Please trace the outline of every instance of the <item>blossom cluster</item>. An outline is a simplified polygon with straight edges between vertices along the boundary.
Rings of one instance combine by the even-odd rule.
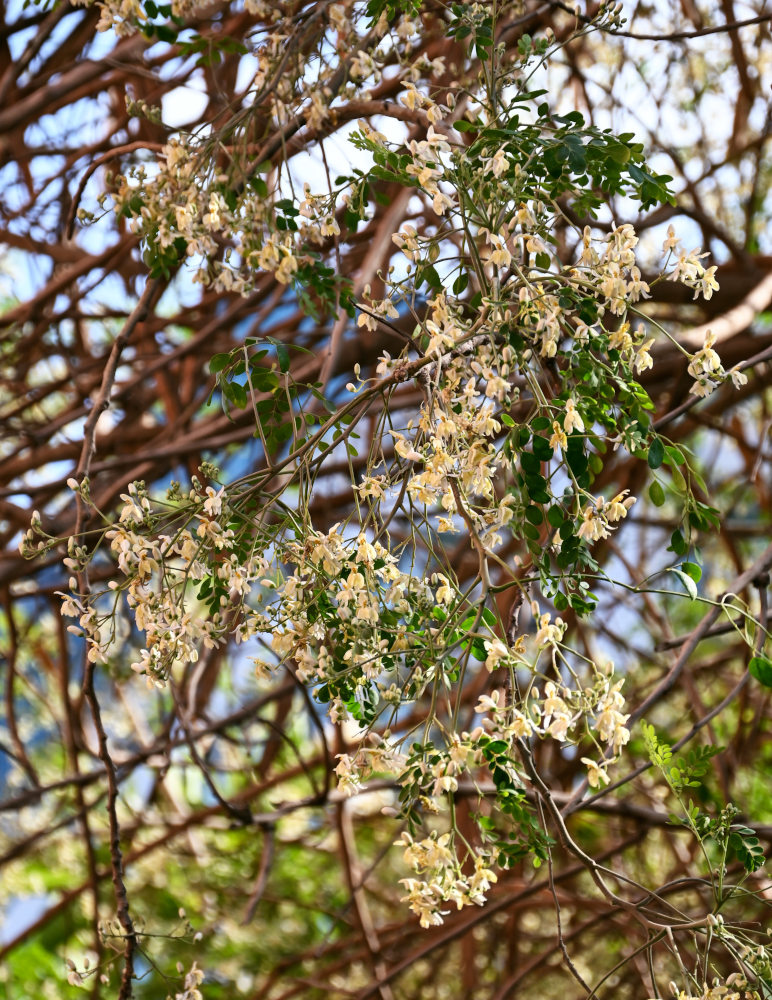
[[[600,762],[583,756],[590,786],[596,787],[608,781],[607,769],[630,739],[630,732],[626,725],[630,715],[624,712],[625,702],[621,693],[622,681],[612,683],[607,674],[597,670],[593,686],[569,687],[562,683],[549,680],[545,683],[543,698],[538,688],[532,687],[518,707],[505,703],[500,690],[495,690],[489,695],[481,695],[475,710],[483,716],[482,729],[492,738],[505,741],[513,748],[516,741],[529,740],[534,736],[553,738],[559,742],[580,742],[580,726],[602,754]],[[605,743],[608,752],[603,753]]]
[[[582,522],[577,533],[579,537],[592,541],[609,537],[613,523],[625,518],[629,510],[636,501],[635,497],[627,496],[630,490],[624,490],[609,501],[602,497],[597,497],[593,503],[587,505],[582,512]]]
[[[267,161],[259,165],[254,159],[248,115],[224,139],[215,136],[178,134],[169,140],[152,166],[140,162],[118,178],[112,198],[115,210],[144,241],[147,261],[167,267],[185,259],[197,268],[195,281],[215,289],[249,295],[260,273],[271,273],[280,284],[291,284],[300,269],[316,267],[341,232],[340,216],[358,200],[356,179],[318,193],[305,184],[302,199],[287,208],[287,179]],[[452,204],[447,192],[437,185],[443,171],[431,160],[450,146],[432,127],[450,109],[437,105],[415,86],[428,74],[443,71],[443,59],[412,58],[411,38],[416,32],[416,23],[403,15],[390,26],[384,14],[372,32],[370,49],[362,50],[359,24],[350,3],[335,3],[326,9],[328,43],[310,65],[294,43],[294,17],[290,4],[266,4],[258,0],[248,0],[247,9],[267,22],[250,36],[250,54],[257,63],[246,100],[259,102],[270,125],[267,135],[299,121],[307,139],[321,132],[335,120],[330,105],[336,96],[368,101],[386,62],[397,60],[406,88],[401,99],[407,108],[420,110],[430,124],[425,139],[411,140],[409,172],[441,213]],[[147,19],[136,0],[99,0],[104,24],[126,35]],[[360,123],[361,133],[377,146],[384,137],[366,121]],[[185,16],[175,8],[193,9],[196,0],[174,0],[174,16]],[[348,84],[340,88],[340,60],[346,64]],[[366,203],[361,205],[363,219],[370,210]]]
[[[690,990],[679,989],[675,983],[671,982],[670,987],[671,995],[678,1000],[743,1000],[750,995],[748,991],[748,980],[742,973],[732,973],[723,980],[717,978],[711,983],[705,983],[700,993],[695,994]]]
[[[203,1000],[202,993],[198,988],[201,984],[204,978],[204,972],[198,967],[195,961],[184,976],[183,989],[175,993],[174,1000]],[[183,972],[182,967],[178,965],[178,971]]]
[[[472,869],[467,875],[459,862],[450,831],[439,835],[434,832],[428,837],[417,842],[406,830],[395,844],[404,848],[404,860],[417,876],[399,880],[407,893],[402,899],[419,918],[421,926],[426,928],[443,924],[443,917],[448,911],[442,909],[443,904],[450,902],[459,910],[468,905],[483,905],[486,900],[485,894],[498,879],[491,866],[496,862],[486,851],[471,852]]]
[[[730,376],[735,388],[740,388],[747,383],[748,377],[736,366],[727,372],[724,369],[719,356],[714,347],[716,336],[709,328],[705,334],[702,348],[692,356],[688,368],[688,372],[695,380],[690,390],[692,394],[701,397],[709,396],[721,382]]]
[[[711,299],[713,292],[719,288],[715,275],[717,269],[715,265],[706,268],[699,262],[709,255],[698,248],[687,251],[683,248],[673,226],[669,225],[662,251],[668,254],[667,266],[672,256],[676,258],[674,267],[668,274],[669,280],[678,281],[694,289],[694,300],[701,294],[707,300]]]
[[[190,598],[191,585],[207,580],[222,594],[220,604],[236,608],[248,597],[254,581],[265,575],[265,559],[252,555],[244,558],[235,551],[236,539],[233,530],[225,525],[230,514],[225,489],[191,489],[184,507],[185,519],[194,529],[184,526],[170,534],[155,531],[159,516],[141,483],[132,483],[121,497],[123,504],[116,522],[104,532],[124,582],[110,581],[110,591],[124,593],[136,629],[145,635],[145,645],[131,669],[162,685],[175,665],[197,662],[201,648],[210,649],[222,644],[231,632],[219,608],[208,614],[202,613],[199,602]],[[107,632],[103,621],[113,622],[113,613],[101,614],[96,603],[72,592],[62,595],[62,615],[78,618],[78,625],[69,628],[86,639],[90,661],[100,663],[109,663],[117,637],[113,627]],[[82,568],[76,553],[68,558],[69,569]],[[71,591],[77,591],[75,578],[70,581]]]
[[[490,547],[500,542],[499,530],[512,518],[513,497],[497,495],[496,485],[501,466],[495,440],[502,427],[496,416],[497,405],[509,403],[515,391],[509,381],[513,352],[507,347],[499,348],[491,338],[476,337],[472,357],[464,342],[470,332],[449,307],[444,293],[432,299],[430,315],[425,324],[427,337],[426,355],[438,360],[422,374],[428,400],[421,407],[417,421],[410,423],[404,432],[395,429],[390,432],[396,453],[411,469],[407,482],[408,493],[416,503],[431,507],[439,505],[437,525],[439,531],[459,531],[459,523],[453,516],[464,513],[474,521],[475,529]],[[388,370],[390,359],[383,358],[381,371]],[[459,498],[464,507],[462,513],[459,507]]]

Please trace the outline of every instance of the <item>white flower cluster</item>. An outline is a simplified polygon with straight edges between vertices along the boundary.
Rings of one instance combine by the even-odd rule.
[[[604,240],[594,239],[589,225],[583,230],[580,256],[575,266],[565,271],[565,276],[585,294],[592,294],[598,302],[597,315],[600,323],[607,312],[613,316],[624,317],[630,305],[650,296],[650,286],[643,280],[636,262],[635,249],[639,241],[631,224],[624,224],[613,229]],[[541,357],[555,357],[561,344],[571,334],[575,343],[584,344],[598,337],[600,331],[579,320],[571,327],[568,322],[571,310],[562,303],[559,286],[553,291],[544,275],[532,270],[527,281],[521,283],[517,291],[519,302],[517,316],[522,326],[531,331]],[[523,250],[521,264],[527,259],[526,254],[548,254],[544,239],[552,223],[543,205],[535,201],[532,206],[522,204],[515,217],[520,226]],[[507,248],[508,231],[496,236],[486,232],[486,240],[494,246],[494,251],[486,250],[484,256],[503,267],[509,267],[512,256]],[[624,320],[615,330],[605,331],[609,337],[608,349],[626,351],[633,348],[632,339],[626,334],[630,327]],[[640,370],[650,366],[649,344],[644,345],[636,367]]]
[[[579,729],[579,725],[600,750],[604,743],[610,752],[600,764],[589,758],[581,758],[588,771],[588,782],[593,788],[608,781],[606,768],[617,760],[620,752],[630,739],[630,732],[626,725],[630,715],[623,711],[625,704],[621,691],[622,680],[613,684],[607,673],[596,669],[594,686],[575,689],[549,679],[545,684],[543,699],[535,686],[518,706],[507,704],[500,690],[494,690],[491,695],[480,695],[475,711],[483,717],[481,728],[470,736],[469,752],[476,752],[476,743],[482,732],[493,739],[505,741],[515,754],[514,743],[536,736],[543,738],[549,737],[560,742],[579,742],[583,734]]]
[[[441,160],[442,154],[450,152],[451,148],[448,142],[434,130],[434,126],[429,124],[425,141],[409,140],[407,147],[411,156],[411,161],[406,168],[408,176],[414,177],[422,191],[431,198],[431,202],[434,213],[439,216],[444,215],[446,211],[454,206],[454,199],[439,187],[439,181],[445,176]],[[409,107],[414,107],[420,102],[429,105],[428,116],[430,120],[438,121],[441,113],[447,113],[447,108],[439,108],[413,88],[402,95],[402,101]]]
[[[746,977],[740,973],[732,973],[723,981],[716,977],[712,984],[705,983],[701,992],[697,994],[681,989],[674,983],[670,982],[670,991],[675,1000],[745,1000],[750,996],[759,995],[748,992],[748,982]]]
[[[335,771],[338,778],[338,789],[346,795],[351,796],[362,790],[363,782],[374,773],[402,774],[407,758],[399,751],[391,740],[371,732],[370,736],[371,746],[360,746],[354,755],[339,754]]]
[[[493,547],[500,542],[499,530],[513,517],[512,496],[497,497],[495,486],[500,467],[500,458],[493,441],[502,428],[495,416],[497,405],[508,403],[514,392],[508,380],[514,358],[512,350],[505,346],[500,351],[488,337],[476,338],[471,358],[464,349],[468,331],[449,306],[445,295],[441,294],[432,299],[430,317],[424,322],[428,339],[426,354],[438,358],[425,377],[428,398],[421,408],[416,424],[410,423],[406,429],[409,435],[397,430],[390,430],[396,455],[420,468],[408,476],[407,489],[414,502],[431,507],[438,504],[442,513],[436,516],[439,531],[459,531],[459,524],[452,517],[460,513],[471,517],[479,536],[487,547]],[[384,372],[391,367],[391,358],[384,358],[382,364]],[[459,511],[458,498],[465,510]]]
[[[160,168],[150,176],[142,165],[120,180],[114,199],[116,212],[129,215],[133,231],[145,236],[155,252],[162,252],[180,239],[184,239],[187,257],[204,261],[218,254],[221,241],[226,237],[231,249],[224,260],[214,260],[199,269],[195,279],[200,283],[245,294],[253,288],[254,274],[260,269],[273,272],[280,283],[288,284],[303,258],[301,235],[313,242],[323,241],[319,220],[306,220],[296,233],[275,231],[272,225],[273,213],[269,202],[261,191],[247,184],[226,199],[227,177],[201,170],[200,152],[188,139],[172,138],[163,150]]]
[[[328,647],[330,627],[335,632],[339,667],[351,673],[360,686],[381,676],[384,669],[384,657],[399,654],[410,645],[404,628],[395,628],[388,639],[382,638],[378,627],[383,610],[389,605],[402,612],[410,605],[406,597],[417,581],[398,570],[395,558],[379,543],[371,544],[363,533],[357,536],[353,550],[338,524],[324,534],[311,532],[303,546],[290,545],[287,554],[297,559],[296,569],[275,588],[275,616],[281,624],[274,632],[271,646],[281,659],[292,658],[302,681],[312,682],[328,680],[335,657]],[[315,601],[318,608],[320,595],[324,595],[325,616],[319,616],[309,608]],[[341,717],[345,717],[345,708],[336,702],[333,706]]]
[[[175,993],[173,1000],[204,1000],[202,994],[198,988],[201,984],[204,978],[204,972],[198,968],[197,964],[195,960],[189,970],[184,977],[183,990]],[[178,971],[183,972],[182,968],[178,963]],[[169,996],[166,1000],[172,1000]]]
[[[483,905],[486,899],[485,894],[498,879],[490,867],[496,860],[485,852],[469,852],[473,867],[469,874],[465,874],[456,853],[453,835],[449,831],[438,836],[435,831],[428,837],[420,841],[415,841],[408,832],[404,832],[396,845],[404,848],[404,860],[420,878],[406,878],[399,881],[405,886],[406,894],[402,899],[419,918],[421,926],[425,928],[440,925],[448,911],[442,909],[443,904],[450,902],[459,910],[468,905]]]
[[[607,501],[601,496],[597,497],[593,503],[586,505],[582,513],[582,522],[577,532],[578,536],[592,542],[608,537],[614,528],[614,523],[626,517],[629,510],[636,502],[636,497],[626,496],[630,491],[626,489],[614,497],[611,501]]]
[[[668,253],[668,262],[672,256],[676,256],[676,264],[668,275],[669,280],[678,281],[694,289],[694,300],[701,294],[707,301],[711,298],[714,291],[719,287],[715,276],[717,268],[713,266],[706,268],[699,262],[709,254],[701,252],[701,248],[696,248],[688,252],[683,249],[672,225],[668,229],[667,237],[663,243],[663,252]]]
[[[584,270],[583,277],[598,289],[605,301],[604,307],[614,315],[623,315],[630,304],[651,296],[648,284],[642,280],[640,271],[636,264],[635,249],[639,241],[632,224],[624,224],[613,229],[606,240],[601,253],[596,250],[589,225],[584,228],[579,264]]]
[[[351,202],[355,182],[334,192],[314,193],[306,184],[302,201],[283,218],[278,217],[282,200],[279,179],[270,169],[264,177],[256,174],[247,119],[228,132],[227,147],[214,136],[176,136],[167,143],[153,169],[138,165],[118,180],[113,207],[144,238],[150,258],[167,250],[172,261],[182,239],[186,256],[199,267],[195,280],[214,289],[250,294],[259,272],[271,272],[281,284],[289,284],[302,265],[316,266],[315,247],[324,255],[341,231],[336,213]],[[429,123],[425,138],[410,140],[408,169],[439,215],[455,204],[448,192],[438,186],[444,172],[439,160],[451,147],[433,128],[449,112],[417,88],[424,75],[443,71],[443,59],[411,58],[411,41],[416,23],[402,16],[390,30],[384,18],[372,36],[374,42],[386,35],[383,44],[363,52],[358,13],[348,4],[331,4],[328,10],[327,41],[309,67],[302,48],[293,44],[296,27],[291,4],[247,0],[247,10],[269,23],[246,38],[256,67],[250,90],[261,97],[263,111],[278,129],[300,121],[309,135],[323,130],[334,115],[329,108],[335,97],[368,100],[373,96],[367,88],[378,82],[385,62],[399,61],[398,73],[409,81],[401,99],[406,108],[420,111]],[[96,0],[102,9],[100,28],[113,27],[121,34],[129,34],[148,19],[138,0]],[[171,0],[174,15],[184,17],[198,5],[198,0]],[[376,147],[386,139],[363,120],[360,135]],[[346,85],[339,84],[341,58],[347,62]]]
[[[278,550],[285,565],[270,577],[265,556],[244,555],[233,530],[233,500],[225,490],[197,485],[179,504],[185,524],[172,533],[159,532],[160,514],[141,484],[131,484],[116,522],[104,533],[125,583],[111,587],[124,592],[137,629],[146,635],[146,644],[133,668],[161,684],[175,665],[196,662],[200,649],[271,632],[270,645],[278,659],[291,661],[300,681],[330,687],[330,713],[336,722],[348,718],[354,701],[400,702],[417,695],[443,671],[443,648],[458,641],[451,623],[445,628],[442,608],[452,610],[458,596],[454,583],[441,572],[424,581],[400,570],[395,555],[362,532],[349,538],[339,524],[322,533],[309,529],[301,540],[283,542]],[[593,688],[573,691],[548,679],[543,701],[535,689],[522,705],[503,705],[500,690],[481,697],[476,710],[487,717],[473,733],[449,733],[445,749],[433,750],[415,763],[413,779],[427,802],[457,791],[459,776],[471,765],[483,764],[481,739],[505,739],[515,756],[514,740],[548,736],[561,742],[581,739],[578,724],[584,718],[587,735],[616,754],[628,739],[620,687],[603,675]],[[535,672],[538,657],[546,649],[553,660],[562,642],[566,624],[547,613],[539,615],[533,642],[537,660],[530,666],[525,659],[525,636],[511,647],[492,633],[487,620],[480,638],[488,671],[523,667]],[[336,769],[342,791],[352,794],[376,771],[406,776],[405,758],[391,741],[373,738],[374,744],[340,756]],[[73,629],[87,638],[90,659],[101,663],[109,658],[112,636],[104,641],[95,602],[64,594],[62,613],[80,619]],[[463,391],[445,413],[445,421],[459,420],[467,449],[480,416],[471,406],[458,407]],[[598,499],[594,507],[608,522],[620,519],[630,504],[622,493],[609,502]],[[190,595],[191,584],[205,584],[221,595],[206,615]],[[458,465],[453,482],[464,489],[469,510],[476,495],[489,496],[477,480],[467,481]],[[258,614],[247,605],[254,584],[260,581],[262,610]],[[591,782],[605,780],[604,766],[587,761]],[[377,496],[383,487],[371,476],[359,492]],[[446,428],[432,444],[442,447],[457,436]],[[258,673],[268,671],[271,665],[259,660]],[[406,693],[405,676],[410,676],[412,695]],[[408,621],[422,621],[422,628],[408,627]],[[224,601],[229,615],[220,613]],[[461,380],[453,373],[451,385]]]
[[[442,71],[441,60],[409,62],[416,21],[397,18],[384,47],[362,51],[355,4],[327,4],[328,42],[310,68],[291,40],[284,6],[246,0],[247,10],[260,17],[275,17],[274,29],[256,31],[254,88],[265,93],[263,111],[276,131],[291,123],[305,141],[331,123],[332,80],[345,60],[347,83],[342,97],[366,97],[393,53],[404,81],[400,114],[416,129],[395,158],[386,137],[362,120],[353,141],[393,167],[427,212],[443,217],[434,229],[420,223],[413,208],[391,240],[408,262],[405,285],[390,276],[376,300],[365,287],[358,326],[371,330],[400,317],[400,300],[418,310],[415,273],[434,266],[433,293],[413,335],[422,403],[398,424],[386,411],[395,460],[382,456],[354,488],[373,520],[316,531],[304,511],[294,515],[266,541],[246,521],[239,535],[237,498],[222,489],[194,489],[179,506],[175,531],[136,483],[125,493],[118,520],[104,533],[123,579],[118,585],[146,642],[133,668],[161,685],[177,666],[196,662],[201,649],[258,638],[269,652],[253,661],[260,677],[282,662],[327,705],[333,722],[354,719],[366,730],[382,712],[419,697],[431,686],[433,702],[424,740],[407,758],[387,733],[338,756],[335,769],[341,794],[356,795],[374,773],[396,774],[407,800],[418,801],[429,814],[457,792],[462,775],[489,769],[495,781],[522,787],[515,761],[525,741],[590,742],[598,759],[582,757],[590,786],[598,787],[630,738],[621,683],[590,662],[591,684],[581,682],[563,645],[567,623],[535,608],[536,634],[505,641],[487,605],[491,589],[486,559],[495,560],[506,530],[530,541],[535,565],[550,536],[520,531],[543,523],[547,511],[589,544],[609,536],[636,501],[624,490],[609,500],[577,485],[573,502],[552,496],[553,473],[578,434],[593,433],[596,420],[573,364],[542,364],[588,346],[641,374],[653,365],[645,329],[630,333],[627,310],[651,295],[636,260],[637,234],[627,223],[599,239],[584,228],[577,262],[566,269],[552,252],[555,208],[531,195],[513,148],[473,147],[453,138],[445,120],[454,98],[440,105],[421,81],[421,73]],[[149,255],[181,252],[202,261],[197,280],[218,289],[248,293],[261,271],[285,286],[319,263],[341,236],[341,206],[370,215],[366,176],[321,195],[305,185],[301,201],[280,198],[280,180],[269,164],[264,179],[245,155],[246,133],[236,129],[229,139],[170,139],[156,171],[141,168],[120,180],[115,207],[144,238]],[[413,876],[402,880],[406,901],[425,927],[441,924],[445,905],[481,905],[495,880],[496,853],[479,850],[459,859],[453,831],[419,839],[404,833],[400,843]],[[440,533],[467,531],[480,562],[478,589],[461,594],[449,570],[415,570],[377,533],[378,509],[402,483],[413,513],[423,506]],[[526,693],[516,699],[507,683],[478,698],[479,723],[471,733],[452,731],[436,707],[472,655],[495,677],[528,673]],[[105,639],[96,601],[65,594],[61,612],[76,618],[93,662],[108,660],[115,629]],[[677,260],[668,276],[709,299],[717,285],[699,250],[683,252],[671,228],[663,249]],[[710,335],[688,366],[700,396],[726,376]],[[439,291],[441,244],[459,222],[461,292]],[[122,33],[143,16],[135,0],[106,0],[104,17]],[[523,390],[550,440],[539,452],[529,425],[537,416],[520,416],[513,406]],[[415,357],[407,350],[401,358],[382,357],[374,373],[397,382]],[[201,974],[194,964],[176,1000],[198,1000]],[[73,544],[70,569],[82,569],[88,554]],[[548,559],[569,549],[556,529]],[[494,210],[480,194],[494,189],[502,194]],[[595,322],[577,311],[579,298],[589,302]],[[442,732],[440,749],[427,740],[432,725]],[[484,109],[467,114],[479,126],[491,112]],[[188,11],[196,0],[175,0],[175,10]],[[544,389],[553,367],[559,390]],[[365,387],[357,367],[350,391]],[[464,219],[458,216],[460,188],[464,188]],[[530,472],[523,456],[533,438]],[[479,295],[463,298],[468,281]],[[383,18],[373,36],[388,32]]]
[[[122,587],[113,581],[111,589],[124,591],[136,628],[145,635],[146,646],[131,668],[160,684],[164,683],[174,665],[197,662],[201,648],[213,648],[226,641],[227,626],[220,612],[202,614],[196,604],[190,600],[189,585],[210,578],[222,594],[220,603],[227,601],[231,608],[238,608],[250,593],[252,582],[265,574],[265,560],[252,556],[243,561],[233,550],[235,539],[233,531],[222,523],[229,518],[226,492],[208,487],[202,492],[191,490],[187,503],[187,517],[198,522],[194,533],[183,527],[173,535],[155,534],[156,515],[142,485],[130,484],[117,523],[104,533],[126,582]],[[72,594],[63,595],[62,614],[80,620],[69,629],[86,637],[89,660],[108,663],[114,634],[105,639],[95,605]]]
[[[135,33],[149,18],[140,0],[75,0],[77,5],[89,7],[96,4],[100,11],[100,17],[96,27],[99,32],[114,30],[118,37],[126,37]],[[177,18],[185,18],[208,5],[202,0],[171,0],[172,15]]]
[[[710,330],[706,330],[703,346],[691,359],[688,368],[688,373],[696,380],[689,391],[693,394],[700,397],[705,397],[711,394],[720,383],[730,376],[735,388],[740,388],[747,383],[748,377],[735,366],[729,372],[725,371],[718,354],[714,349],[716,339],[715,334]]]

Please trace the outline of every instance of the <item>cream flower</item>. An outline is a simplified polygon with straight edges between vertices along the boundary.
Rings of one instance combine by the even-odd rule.
[[[584,432],[585,428],[581,415],[578,412],[573,398],[569,398],[565,404],[564,429],[566,434],[570,434],[575,430],[580,433]]]
[[[607,784],[609,779],[606,770],[606,764],[598,763],[588,758],[582,757],[581,762],[586,766],[588,774],[587,779],[590,786],[594,788]]]
[[[488,671],[491,672],[501,666],[503,661],[509,656],[509,649],[501,640],[494,638],[493,640],[484,640],[484,646],[487,654],[485,665]]]
[[[747,384],[748,380],[748,376],[743,373],[735,366],[729,371],[734,387],[738,389]]]
[[[651,347],[656,338],[650,338],[643,343],[639,348],[636,354],[634,365],[635,370],[639,373],[653,367],[653,360],[649,352]]]
[[[568,441],[567,436],[564,430],[557,421],[553,421],[552,424],[553,433],[550,439],[550,446],[554,449],[559,448],[565,450],[567,447]]]
[[[566,627],[560,616],[556,618],[554,623],[551,623],[551,613],[545,613],[540,616],[539,623],[540,627],[535,636],[534,641],[538,647],[542,647],[552,643],[556,643],[561,640]]]

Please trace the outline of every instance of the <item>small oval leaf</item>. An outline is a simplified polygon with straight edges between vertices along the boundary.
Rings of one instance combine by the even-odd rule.
[[[649,486],[649,497],[654,505],[661,508],[665,502],[665,496],[664,491],[660,483],[656,480]]]
[[[661,439],[657,437],[651,443],[648,454],[648,464],[651,469],[657,469],[662,465],[665,455],[665,450]]]
[[[749,673],[765,687],[772,688],[772,660],[764,656],[754,656],[749,663]]]

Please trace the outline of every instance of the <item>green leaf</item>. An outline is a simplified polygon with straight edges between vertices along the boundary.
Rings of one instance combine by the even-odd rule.
[[[687,493],[687,485],[686,480],[679,468],[676,466],[672,466],[671,473],[673,484],[676,490],[682,494]]]
[[[697,587],[695,581],[688,575],[677,568],[671,568],[670,572],[674,573],[682,582],[687,592],[692,600],[696,599],[698,595]]]
[[[765,862],[764,853],[754,830],[743,826],[734,826],[728,841],[729,848],[733,850],[747,872],[753,872],[762,867]]]
[[[455,279],[452,290],[455,295],[460,295],[466,288],[469,282],[469,275],[465,272],[463,272]]]
[[[174,43],[177,39],[177,33],[169,27],[165,25],[156,25],[154,29],[156,35],[159,40],[169,43]]]
[[[538,457],[531,452],[523,452],[520,457],[521,466],[525,474],[539,474],[541,467],[541,462]]]
[[[235,382],[227,382],[223,387],[223,391],[228,400],[232,402],[234,406],[241,409],[245,408],[247,404],[247,396],[245,388],[239,383]]]
[[[418,270],[416,273],[416,286],[420,288],[420,284],[424,281],[434,290],[438,290],[442,288],[442,282],[435,268],[430,264],[420,269],[420,281]]]
[[[565,541],[574,534],[575,525],[569,520],[565,520],[559,528],[559,535],[562,540]]]
[[[672,465],[685,465],[686,459],[682,451],[675,446],[667,445],[665,449],[667,457],[666,460],[667,464]]]
[[[687,544],[680,530],[676,528],[671,537],[671,542],[669,549],[677,555],[682,556],[686,554],[688,550]]]
[[[209,364],[210,372],[214,374],[223,370],[229,363],[231,359],[231,354],[219,353],[213,356]]]
[[[536,435],[533,439],[532,447],[534,455],[542,462],[551,460],[554,454],[554,450],[547,439]]]
[[[543,513],[540,507],[531,504],[525,511],[525,515],[529,522],[534,525],[540,525],[543,521]]]
[[[749,673],[765,687],[772,688],[772,660],[762,655],[752,657],[749,663]]]
[[[289,351],[284,343],[271,339],[271,343],[273,343],[276,349],[278,363],[282,373],[286,373],[289,369],[290,365],[289,356]]]
[[[526,521],[522,526],[522,530],[525,537],[535,542],[538,542],[540,538],[540,531],[536,526]]]
[[[489,608],[484,608],[481,615],[481,618],[484,623],[491,627],[495,626],[497,623],[496,617],[493,613]]]
[[[375,178],[391,183],[398,182],[410,186],[410,178],[403,178],[401,174],[392,171],[381,166],[376,165],[371,168],[370,175]],[[355,212],[354,216],[358,221],[361,217]]]
[[[652,470],[659,468],[663,463],[665,456],[665,448],[660,438],[656,437],[651,443],[648,454],[648,465]]]
[[[698,564],[686,561],[681,564],[680,569],[696,582],[700,581],[702,574],[702,569]]]
[[[665,501],[665,496],[664,491],[660,483],[655,480],[650,486],[648,491],[649,497],[655,506],[660,507],[664,505]]]
[[[564,521],[564,516],[559,506],[550,506],[547,516],[548,521],[551,526],[557,529],[561,527]]]

